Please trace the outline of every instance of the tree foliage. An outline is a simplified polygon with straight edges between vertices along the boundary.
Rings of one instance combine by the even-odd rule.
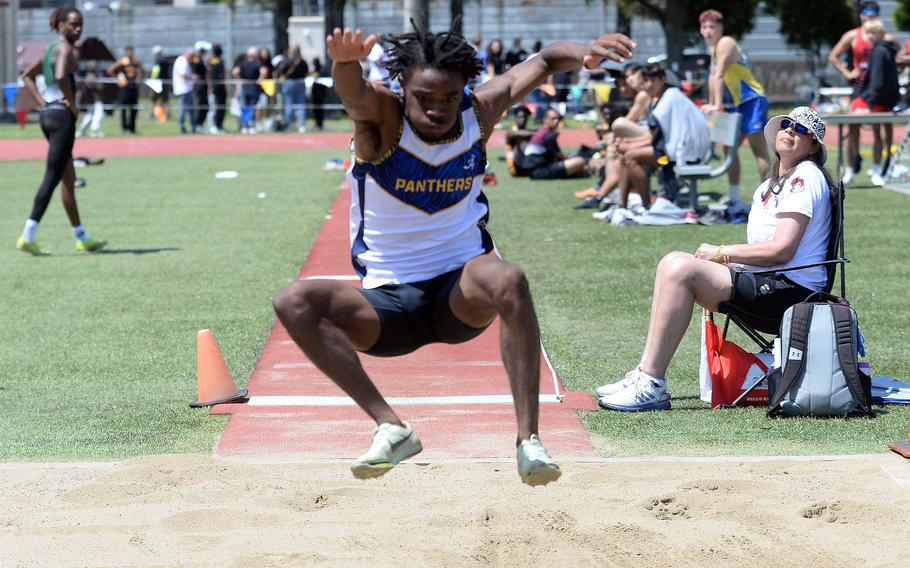
[[[667,53],[671,60],[679,60],[683,48],[697,42],[699,25],[698,17],[703,10],[714,9],[723,13],[725,33],[738,38],[752,29],[759,0],[618,0],[619,7],[627,17],[635,15],[657,20],[664,30],[667,46]]]
[[[854,4],[849,0],[827,0],[823,10],[807,10],[806,0],[768,0],[766,3],[769,11],[776,15],[780,22],[780,32],[784,37],[788,44],[800,47],[810,56],[810,61],[813,65],[821,61],[823,48],[834,45],[846,31],[856,26],[858,22]]]
[[[892,14],[892,18],[897,28],[906,31],[910,31],[910,0],[899,0],[898,4]]]

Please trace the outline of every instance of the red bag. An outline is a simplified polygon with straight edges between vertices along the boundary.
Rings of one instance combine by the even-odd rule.
[[[767,353],[751,354],[731,341],[723,339],[721,331],[713,320],[713,315],[706,312],[704,319],[703,348],[701,373],[707,373],[710,384],[710,401],[712,410],[731,403],[768,371],[768,364],[773,361],[773,356]],[[740,402],[740,406],[768,406],[768,391],[765,383],[751,391],[748,397]],[[707,393],[704,392],[707,381],[702,377],[703,400]]]

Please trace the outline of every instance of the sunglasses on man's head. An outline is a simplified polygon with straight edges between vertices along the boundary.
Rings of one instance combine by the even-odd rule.
[[[791,127],[799,134],[804,135],[815,136],[810,129],[803,125],[795,122],[789,119],[781,119],[779,130],[784,130]]]

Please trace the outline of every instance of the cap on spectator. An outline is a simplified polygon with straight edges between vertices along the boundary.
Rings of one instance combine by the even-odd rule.
[[[821,147],[821,163],[824,164],[827,158],[827,151],[824,139],[826,130],[824,123],[815,110],[805,106],[795,107],[789,114],[775,116],[769,120],[764,129],[764,136],[770,148],[774,151],[776,135],[780,128],[780,124],[784,119],[788,119],[807,128],[813,135],[816,141],[818,141]]]
[[[868,16],[878,16],[880,12],[880,8],[878,3],[874,0],[864,0],[860,5],[860,14]]]
[[[160,54],[164,51],[163,50],[162,46],[158,45],[155,45],[152,49],[152,53],[158,55],[156,54]]]
[[[210,51],[212,46],[208,41],[200,40],[194,43],[194,50],[196,53],[200,53],[204,51]]]

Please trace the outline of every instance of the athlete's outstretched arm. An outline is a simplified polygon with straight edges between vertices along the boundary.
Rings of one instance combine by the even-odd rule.
[[[624,34],[607,34],[587,45],[570,42],[560,42],[547,47],[523,62],[512,67],[505,73],[495,77],[476,89],[477,100],[496,117],[511,106],[520,101],[534,89],[540,85],[551,75],[577,69],[583,65],[590,69],[596,68],[602,60],[609,59],[618,62],[622,62],[631,56],[636,44]]]
[[[362,30],[353,31],[348,28],[342,30],[336,27],[332,35],[326,37],[328,55],[333,61],[332,73],[335,90],[352,120],[357,121],[378,123],[381,119],[381,109],[380,96],[372,85],[363,78],[363,70],[359,62],[368,55],[377,41],[376,35],[371,35],[364,39]]]

